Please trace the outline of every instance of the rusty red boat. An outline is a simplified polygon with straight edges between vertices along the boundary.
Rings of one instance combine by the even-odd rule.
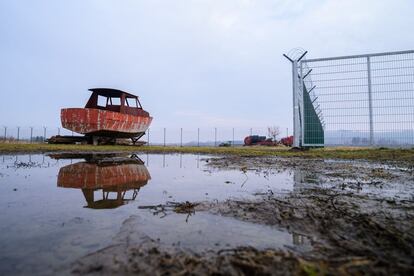
[[[78,133],[83,134],[96,144],[98,139],[105,138],[113,139],[118,138],[131,138],[134,143],[145,134],[153,119],[148,112],[143,109],[137,96],[117,89],[107,88],[93,88],[89,90],[92,94],[84,108],[65,108],[61,110],[61,122],[63,127],[71,131]]]

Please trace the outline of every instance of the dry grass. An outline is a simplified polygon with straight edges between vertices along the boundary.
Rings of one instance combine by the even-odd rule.
[[[255,156],[273,156],[290,157],[348,159],[362,159],[382,161],[405,161],[414,163],[414,149],[388,148],[366,148],[344,147],[339,147],[312,149],[305,151],[289,151],[289,148],[281,146],[279,147],[260,147],[256,146],[252,147],[202,147],[152,146],[139,146],[107,145],[103,146],[83,145],[64,145],[42,144],[4,143],[0,143],[0,153],[6,154],[15,153],[35,153],[58,152],[135,152],[162,153],[184,153],[222,155]]]

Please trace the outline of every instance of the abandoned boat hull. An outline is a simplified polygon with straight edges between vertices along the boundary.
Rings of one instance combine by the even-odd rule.
[[[152,121],[152,117],[146,116],[138,116],[105,110],[103,110],[92,108],[66,108],[61,110],[61,122],[63,127],[74,132],[92,136],[99,136],[119,138],[131,138],[143,135],[149,127]]]

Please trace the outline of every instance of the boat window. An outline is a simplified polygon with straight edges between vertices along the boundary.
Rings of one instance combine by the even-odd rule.
[[[106,107],[107,103],[107,97],[101,96],[99,94],[98,98],[97,105],[101,107]]]
[[[137,107],[142,109],[141,103],[140,102],[138,99],[135,99]]]
[[[126,98],[126,105],[130,107],[138,107],[137,104],[136,100],[133,98]]]
[[[110,104],[113,105],[121,105],[121,99],[117,97],[111,97],[111,101]]]

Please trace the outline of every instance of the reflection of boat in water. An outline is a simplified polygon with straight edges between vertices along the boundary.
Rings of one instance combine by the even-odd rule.
[[[143,162],[138,157],[132,158],[107,158],[76,163],[62,167],[59,171],[57,183],[58,187],[81,189],[87,202],[87,208],[99,209],[116,208],[127,203],[128,201],[135,200],[139,190],[142,186],[146,185],[148,181],[151,177]],[[102,189],[102,199],[95,200],[95,192]],[[128,198],[127,192],[132,190],[132,196]]]

